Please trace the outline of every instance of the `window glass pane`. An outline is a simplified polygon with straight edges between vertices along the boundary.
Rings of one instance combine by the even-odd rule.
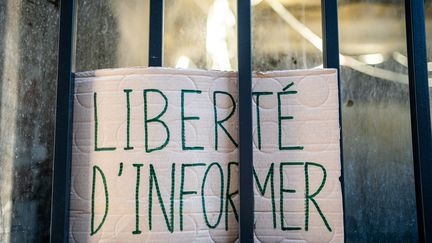
[[[322,65],[321,38],[321,5],[319,0],[299,1],[275,0],[255,0],[253,10],[253,69],[259,71],[277,70],[298,69],[304,69],[318,67]]]
[[[148,63],[148,42],[149,20],[149,0],[127,0],[129,1],[117,0],[106,1],[100,0],[78,0],[78,12],[76,58],[76,71],[84,71],[105,68],[127,67],[134,66],[146,66]]]
[[[342,101],[345,191],[345,232],[348,242],[401,241],[411,241],[417,238],[414,181],[413,173],[408,88],[407,79],[404,4],[400,1],[339,1],[339,20],[341,61]],[[321,39],[321,16],[320,1],[303,1],[263,0],[254,7],[254,69],[260,70],[312,68],[322,66]]]
[[[164,66],[184,68],[193,68],[223,70],[237,70],[237,54],[236,9],[236,1],[232,0],[167,0],[165,9],[164,44]]]
[[[344,158],[346,234],[348,240],[354,242],[397,241],[408,242],[417,239],[415,195],[412,154],[409,99],[406,60],[406,37],[403,1],[368,1],[340,1],[339,11],[340,31],[340,49],[344,57],[341,62]]]

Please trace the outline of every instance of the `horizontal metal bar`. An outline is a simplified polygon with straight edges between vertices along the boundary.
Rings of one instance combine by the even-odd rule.
[[[417,219],[419,239],[420,242],[432,242],[432,144],[429,95],[426,47],[425,20],[424,13],[424,1],[420,0],[405,0],[405,7],[408,61],[409,87],[411,119],[412,139],[414,169],[416,193]]]
[[[64,242],[68,242],[69,228],[69,206],[70,193],[71,161],[72,130],[73,112],[73,102],[72,95],[74,87],[74,78],[72,73],[72,69],[74,60],[74,44],[75,14],[76,4],[74,0],[61,0],[60,26],[58,68],[57,96],[56,115],[55,140],[52,189],[51,226],[51,235],[50,242],[55,243]]]
[[[162,66],[163,50],[163,0],[150,0],[150,5],[149,38],[149,66]]]
[[[237,0],[238,13],[238,66],[239,110],[239,163],[239,182],[240,204],[240,218],[239,222],[240,226],[240,243],[253,242],[254,224],[254,202],[253,179],[253,158],[252,135],[252,82],[251,29],[251,4],[250,0]]]

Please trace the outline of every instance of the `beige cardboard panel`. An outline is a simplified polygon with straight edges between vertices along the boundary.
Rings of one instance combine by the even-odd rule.
[[[236,216],[239,206],[238,181],[238,94],[236,72],[185,70],[162,68],[126,68],[122,69],[101,70],[77,74],[75,89],[71,202],[70,213],[70,242],[235,242],[238,237],[238,224]],[[253,95],[254,143],[254,165],[258,182],[255,182],[255,215],[256,221],[255,238],[256,242],[343,242],[343,220],[341,186],[339,181],[340,161],[338,95],[336,70],[317,70],[283,71],[253,74],[253,91],[262,93]]]

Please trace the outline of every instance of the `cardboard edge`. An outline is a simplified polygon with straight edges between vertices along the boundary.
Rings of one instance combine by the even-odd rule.
[[[214,70],[192,69],[183,69],[164,67],[126,67],[128,68],[123,68],[103,69],[88,71],[74,73],[76,78],[85,78],[109,76],[119,76],[139,74],[183,74],[203,76],[214,76],[237,77],[237,71],[220,71]],[[333,74],[337,73],[337,69],[331,69],[326,68],[324,69],[307,69],[285,70],[278,70],[262,72],[253,72],[253,78],[258,78],[288,76],[300,76],[308,74],[322,75],[323,74]]]

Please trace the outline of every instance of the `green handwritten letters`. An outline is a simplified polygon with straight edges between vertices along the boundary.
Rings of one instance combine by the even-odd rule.
[[[114,174],[107,173],[111,168],[100,160],[93,166],[91,198],[90,236],[99,233],[113,212],[109,211],[110,191],[114,189],[110,183],[111,180],[120,180],[134,176],[134,184],[129,185],[135,192],[134,208],[135,224],[129,231],[134,235],[140,235],[148,231],[155,231],[155,217],[162,218],[165,224],[158,223],[158,231],[162,225],[167,232],[184,231],[190,222],[185,220],[185,208],[190,206],[191,200],[195,200],[194,212],[202,215],[202,219],[208,229],[222,228],[226,231],[237,225],[230,225],[230,219],[239,220],[237,200],[240,191],[234,187],[239,165],[237,161],[200,161],[199,156],[200,151],[220,152],[222,139],[234,148],[238,148],[238,139],[229,126],[237,111],[236,100],[228,91],[217,90],[207,95],[207,90],[189,89],[178,90],[176,99],[172,94],[160,89],[148,89],[140,90],[124,89],[123,94],[125,105],[124,119],[126,126],[124,139],[115,146],[102,146],[99,136],[101,110],[98,103],[98,97],[105,94],[93,93],[94,137],[94,151],[98,153],[113,153],[117,150],[130,153],[139,151],[148,154],[170,151],[170,144],[173,140],[173,134],[180,136],[181,152],[197,153],[197,161],[181,161],[181,159],[170,161],[149,161],[144,155],[141,161],[123,161],[118,163],[118,171]],[[254,168],[253,173],[256,196],[269,198],[268,204],[272,214],[272,228],[284,231],[310,231],[309,224],[311,217],[318,217],[327,231],[332,232],[332,227],[320,205],[319,196],[326,184],[328,175],[323,163],[303,161],[260,161],[259,166]],[[256,150],[262,150],[264,144],[273,146],[280,151],[297,151],[305,149],[302,145],[287,145],[285,128],[296,118],[284,108],[290,97],[297,94],[292,82],[278,92],[254,92],[257,137]],[[193,110],[201,104],[192,101],[197,97],[208,96],[213,106],[208,108],[213,116],[209,125],[214,133],[208,135],[214,146],[206,147],[193,139],[192,130],[186,124],[199,124],[203,115]],[[264,115],[261,105],[263,99],[268,100],[273,99],[277,104],[277,113],[274,117],[278,132],[273,141],[263,140],[262,120]],[[142,98],[142,123],[144,134],[141,134],[143,147],[134,142],[137,135],[132,128],[132,116],[131,99],[136,99],[139,94]],[[299,194],[303,197],[303,223],[293,223],[286,215],[288,205],[286,199]],[[177,109],[178,115],[179,127],[173,127],[170,116],[170,109]],[[102,195],[98,190],[102,190],[105,201],[104,205],[96,204],[95,195]],[[292,176],[296,176],[296,181],[304,181],[303,185],[295,188],[291,182]],[[315,178],[321,178],[319,185],[309,183],[313,171]],[[103,217],[96,213],[96,207],[104,206]],[[228,107],[222,112],[219,103],[227,100]],[[168,175],[168,168],[161,169],[161,164],[172,164]],[[196,183],[188,183],[192,177],[197,179]],[[180,107],[172,108],[173,104],[180,104]],[[153,99],[158,99],[156,108]],[[155,142],[155,136],[162,139]],[[311,214],[311,209],[319,214]],[[143,227],[143,222],[147,222],[147,227]],[[289,176],[294,170],[298,173]],[[103,112],[110,111],[104,108]]]

